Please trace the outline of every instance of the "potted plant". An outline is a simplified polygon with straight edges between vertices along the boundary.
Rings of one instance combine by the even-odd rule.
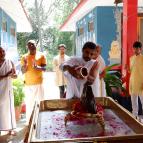
[[[114,64],[109,66],[105,69],[105,76],[104,78],[106,90],[107,96],[109,96],[113,98],[115,100],[121,105],[130,111],[132,110],[131,107],[131,101],[130,97],[128,93],[123,85],[123,83],[121,79],[121,72],[117,71],[117,70],[113,72],[113,70],[112,70],[115,66],[119,66],[118,64]]]
[[[18,79],[14,79],[13,82],[13,88],[14,98],[14,102],[15,110],[16,120],[19,120],[20,119],[21,105],[22,104],[24,99],[24,95],[23,88],[24,84],[21,78],[16,78]]]
[[[108,96],[112,96],[113,89],[115,88],[119,90],[120,91],[125,91],[125,87],[124,89],[121,78],[121,73],[118,71],[113,72],[112,69],[113,68],[116,66],[118,66],[118,64],[112,64],[114,65],[109,65],[111,66],[106,67],[105,71],[105,75],[104,78],[105,84],[107,95]]]

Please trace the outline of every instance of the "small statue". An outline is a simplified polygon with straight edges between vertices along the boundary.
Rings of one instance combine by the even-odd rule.
[[[104,122],[103,113],[103,109],[101,105],[97,104],[96,104],[93,92],[92,91],[91,84],[90,86],[87,82],[84,86],[83,92],[81,97],[80,101],[76,102],[73,106],[73,111],[69,113],[66,115],[64,120],[65,122],[65,126],[67,125],[67,121],[72,121],[81,119],[86,118],[92,118],[97,119],[103,129],[104,129],[105,126]]]
[[[92,89],[90,85],[86,84],[85,84],[81,98],[81,101],[80,101],[83,108],[84,108],[85,112],[95,114],[97,113],[96,108],[95,100],[94,95],[92,91]]]

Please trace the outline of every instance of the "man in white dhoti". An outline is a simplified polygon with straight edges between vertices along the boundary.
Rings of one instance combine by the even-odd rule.
[[[11,135],[15,135],[15,133],[17,132],[13,131],[16,127],[15,111],[14,108],[14,99],[12,87],[12,78],[14,78],[16,77],[14,63],[13,65],[12,61],[5,59],[5,52],[3,48],[1,46],[0,48],[0,131],[9,131],[7,132]]]
[[[101,55],[101,46],[99,45],[98,44],[94,54],[93,59],[97,60],[99,64],[99,77],[98,75],[99,78],[96,78],[96,79],[97,82],[95,83],[99,84],[100,88],[99,87],[100,91],[100,94],[97,96],[101,97],[105,97],[106,96],[106,92],[104,79],[105,71],[104,72],[105,68],[105,62],[102,56]],[[98,82],[97,80],[98,79]]]
[[[46,58],[42,52],[37,51],[36,46],[36,42],[33,40],[29,40],[27,44],[28,51],[29,52],[22,56],[21,61],[22,71],[24,74],[25,91],[25,95],[26,111],[26,124],[30,123],[29,122],[30,117],[34,107],[36,101],[37,102],[39,103],[42,100],[44,100],[44,96],[43,79],[43,71],[47,70],[46,69]]]
[[[97,75],[98,69],[98,62],[95,60],[93,60],[91,59],[96,48],[96,44],[95,44],[92,42],[86,42],[83,47],[82,50],[82,56],[81,58],[75,57],[70,58],[70,59],[65,62],[60,66],[61,68],[64,72],[65,76],[66,76],[68,81],[67,85],[67,89],[66,98],[71,98],[75,97],[80,98],[83,91],[84,84],[87,82],[89,82],[91,84],[93,92],[93,94],[96,94],[95,87],[94,89],[95,84],[95,80]],[[84,77],[83,75],[82,77],[79,71],[80,71],[81,67],[85,67],[87,70],[88,75]]]

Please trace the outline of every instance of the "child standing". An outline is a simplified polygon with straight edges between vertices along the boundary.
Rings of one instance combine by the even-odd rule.
[[[140,98],[142,106],[143,104],[143,73],[142,75],[143,69],[143,55],[141,54],[142,48],[142,43],[138,41],[137,41],[133,43],[134,55],[130,57],[130,75],[129,88],[129,92],[131,96],[132,108],[132,112],[135,117],[138,117],[138,97]]]

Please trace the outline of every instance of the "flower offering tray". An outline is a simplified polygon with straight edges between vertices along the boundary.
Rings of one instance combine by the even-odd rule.
[[[142,143],[143,139],[143,125],[134,118],[127,110],[122,107],[112,99],[108,97],[98,97],[94,99],[96,100],[96,102],[102,105],[104,109],[104,116],[105,128],[103,129],[100,125],[96,118],[90,118],[81,119],[73,121],[68,121],[66,126],[65,127],[64,119],[67,114],[72,111],[72,105],[80,99],[73,99],[45,100],[40,102],[40,105],[36,103],[31,118],[28,131],[27,130],[27,134],[25,138],[25,142],[34,143],[55,143],[78,142],[82,142],[105,143]]]

